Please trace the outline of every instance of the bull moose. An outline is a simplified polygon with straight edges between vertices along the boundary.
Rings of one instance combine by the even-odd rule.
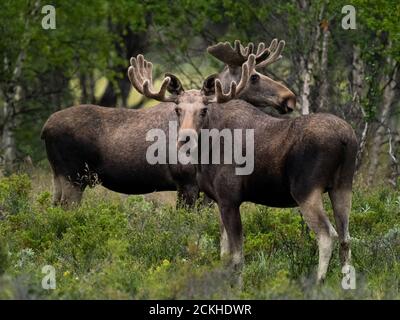
[[[86,187],[94,181],[113,191],[129,194],[142,194],[157,191],[178,190],[178,200],[191,206],[196,200],[199,192],[195,177],[195,168],[191,165],[184,166],[163,164],[151,165],[146,160],[146,151],[150,143],[146,141],[146,134],[152,127],[167,130],[169,121],[176,118],[174,101],[183,91],[182,85],[174,75],[168,73],[158,93],[151,86],[152,64],[139,55],[137,59],[130,60],[138,71],[137,75],[140,79],[145,76],[150,79],[150,86],[138,87],[130,72],[129,76],[136,89],[149,97],[163,102],[151,108],[138,110],[118,108],[108,108],[92,105],[83,105],[71,107],[52,114],[43,127],[41,136],[45,143],[47,155],[53,172],[53,182],[54,186],[53,203],[67,206],[73,203],[79,203]],[[245,47],[236,41],[233,49],[228,43],[216,44],[218,58],[223,50],[230,59],[224,60],[228,65],[220,75],[214,75],[204,81],[202,92],[208,96],[213,91],[215,79],[220,77],[223,84],[234,79],[241,84],[234,97],[246,99],[261,107],[273,98],[275,107],[284,113],[295,106],[295,96],[289,89],[264,75],[253,70],[250,81],[243,82],[237,73],[241,68],[236,65],[246,60],[254,50],[252,43]],[[277,40],[273,40],[267,49],[263,43],[259,45],[256,54],[257,62],[264,65],[277,61],[283,48],[283,40],[277,47]],[[166,90],[172,95],[166,97]],[[253,102],[250,97],[258,97]]]
[[[254,129],[254,171],[248,175],[235,175],[235,163],[217,164],[199,162],[196,167],[196,178],[199,188],[217,203],[220,211],[221,243],[221,256],[228,256],[231,266],[238,271],[243,263],[243,233],[239,206],[246,201],[276,207],[299,207],[303,217],[310,228],[316,234],[319,250],[319,261],[316,281],[321,281],[325,278],[332,252],[334,238],[338,237],[340,245],[340,258],[343,265],[349,264],[350,258],[349,214],[351,206],[352,186],[357,148],[356,136],[350,125],[343,120],[331,114],[313,114],[292,119],[280,119],[269,116],[243,100],[235,100],[239,92],[243,92],[244,79],[251,79],[256,63],[257,56],[251,53],[241,69],[242,73],[240,83],[231,82],[227,93],[223,88],[220,79],[215,79],[215,86],[207,88],[207,95],[202,91],[180,89],[175,94],[171,108],[175,110],[179,125],[178,141],[186,141],[187,131],[191,130],[198,147],[201,143],[203,129]],[[134,64],[129,68],[129,73],[135,86],[145,95],[151,97],[151,78],[142,73]],[[324,212],[322,194],[328,192],[333,208],[337,232]],[[220,143],[219,152],[224,153],[224,138],[208,144]],[[178,78],[173,78],[174,86],[181,88]],[[170,81],[165,77],[162,88]],[[211,148],[200,152],[214,152]]]
[[[244,49],[241,45],[240,41],[236,40],[233,47],[227,42],[214,45],[207,48],[208,53],[209,53],[219,60],[225,63],[223,70],[218,74],[209,79],[220,79],[224,91],[228,91],[232,81],[238,83],[240,79],[242,66],[247,60],[248,56],[254,52],[256,57],[255,69],[260,70],[277,61],[282,58],[281,52],[284,50],[285,43],[282,39],[279,43],[277,39],[273,39],[268,49],[265,49],[265,43],[261,42],[259,43],[256,51],[253,43],[249,43]],[[247,89],[240,94],[238,98],[246,101],[258,108],[271,107],[275,108],[280,113],[289,113],[293,111],[295,107],[296,101],[294,94],[283,85],[260,73],[253,70],[250,76],[250,84]]]

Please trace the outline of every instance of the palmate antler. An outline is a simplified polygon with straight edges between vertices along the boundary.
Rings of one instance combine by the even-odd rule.
[[[151,62],[145,60],[143,55],[139,54],[136,58],[132,57],[130,61],[131,65],[128,70],[128,76],[132,85],[134,86],[137,91],[147,97],[163,102],[171,102],[176,100],[175,96],[166,97],[166,92],[169,84],[172,78],[168,76],[163,79],[161,86],[158,92],[154,90],[152,76],[152,70],[153,66]]]
[[[255,67],[256,62],[256,55],[250,53],[247,60],[242,66],[242,72],[239,84],[234,81],[231,82],[230,87],[228,93],[224,93],[221,81],[218,79],[215,80],[215,101],[219,103],[226,102],[235,98],[240,95],[240,94],[246,86],[249,80],[250,75],[253,71]]]
[[[215,45],[208,47],[207,50],[208,52],[219,60],[230,66],[241,66],[248,58],[250,54],[255,54],[256,68],[261,68],[273,63],[281,58],[281,53],[286,43],[282,39],[278,44],[278,39],[273,39],[269,47],[267,49],[264,42],[260,42],[257,48],[257,52],[254,52],[254,44],[251,42],[245,47],[241,44],[239,40],[235,40],[233,48],[228,42],[221,42]]]
[[[273,39],[270,44],[269,48],[265,49],[265,45],[263,42],[259,43],[257,52],[257,56],[259,52],[263,52],[267,50],[271,53],[267,56],[261,61],[257,63],[256,68],[261,68],[271,64],[281,59],[282,55],[281,54],[283,50],[285,45],[285,41],[281,40],[280,39],[279,44],[277,39]]]
[[[242,65],[247,59],[249,54],[253,52],[254,45],[252,43],[245,47],[241,44],[239,40],[235,40],[233,48],[229,42],[221,42],[215,45],[208,47],[207,50],[213,56],[229,65],[233,65],[238,66]]]

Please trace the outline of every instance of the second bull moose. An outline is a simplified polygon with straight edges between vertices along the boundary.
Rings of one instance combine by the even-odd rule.
[[[242,74],[240,83],[231,82],[228,92],[224,90],[220,80],[216,78],[214,87],[208,87],[208,97],[202,91],[190,90],[185,92],[182,88],[172,100],[179,123],[178,141],[184,141],[188,130],[192,131],[191,137],[196,140],[196,145],[200,146],[204,129],[214,129],[220,132],[224,129],[247,129],[254,130],[254,171],[248,175],[236,175],[235,163],[222,164],[198,163],[196,170],[196,179],[201,191],[217,202],[220,211],[221,241],[221,256],[228,256],[234,269],[239,270],[243,262],[243,233],[239,207],[245,200],[274,207],[298,207],[311,230],[315,232],[319,249],[318,282],[325,278],[333,248],[334,239],[338,237],[340,244],[340,258],[343,265],[348,265],[350,261],[349,215],[351,206],[352,186],[357,148],[357,143],[354,131],[344,120],[329,114],[316,114],[290,119],[277,119],[265,114],[244,101],[234,99],[246,84],[245,79],[250,79],[256,63],[257,55],[251,54],[241,69]],[[142,73],[135,64],[128,70],[132,81],[139,91],[150,97],[151,78]],[[322,195],[328,191],[333,208],[337,232],[331,223],[324,209]],[[200,152],[211,153],[216,150],[221,153],[220,159],[224,158],[226,140],[221,139],[208,144],[211,148]],[[215,143],[220,143],[220,147],[214,150],[211,146]],[[166,98],[159,96],[160,101]],[[230,153],[233,148],[227,148]],[[166,77],[164,84],[168,81]]]

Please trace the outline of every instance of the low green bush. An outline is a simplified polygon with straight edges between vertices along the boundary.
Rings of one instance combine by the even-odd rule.
[[[218,212],[215,207],[194,210],[176,209],[170,205],[147,202],[143,196],[118,197],[113,194],[101,198],[97,193],[98,187],[86,193],[82,206],[69,210],[51,206],[51,193],[47,190],[36,191],[35,183],[26,175],[14,175],[0,180],[0,298],[47,299],[226,299],[234,298],[247,299],[399,299],[400,267],[400,193],[387,187],[369,191],[355,188],[350,223],[353,263],[357,276],[357,289],[345,290],[341,287],[342,275],[336,244],[325,285],[316,287],[313,280],[318,259],[318,253],[314,235],[310,232],[297,209],[277,209],[246,203],[241,208],[245,237],[245,264],[242,274],[243,288],[233,285],[235,279],[219,258],[219,235]],[[56,290],[44,290],[42,267],[52,265],[56,273]],[[327,201],[327,211],[332,219],[332,211]]]

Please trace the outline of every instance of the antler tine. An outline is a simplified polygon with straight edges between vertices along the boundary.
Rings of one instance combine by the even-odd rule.
[[[251,42],[245,47],[241,44],[240,40],[235,40],[234,45],[234,49],[236,53],[244,59],[245,62],[250,54],[253,53],[254,48],[254,44]]]
[[[282,40],[278,43],[277,39],[274,39],[271,43],[269,49],[271,53],[268,58],[261,62],[256,65],[257,68],[261,68],[271,64],[281,59],[282,55],[281,54],[283,50],[285,45],[285,41]]]
[[[128,72],[128,76],[132,84],[138,92],[142,93],[143,95],[143,84],[145,80],[145,76],[143,72],[144,68],[143,69],[144,58],[141,54],[136,57],[138,58],[132,57],[130,61],[131,63],[131,67],[129,67]]]
[[[265,49],[265,44],[264,42],[260,42],[257,49],[256,56],[258,56],[262,54],[262,53]]]
[[[274,38],[271,42],[270,46],[269,47],[269,48],[271,52],[275,50],[277,46],[278,42],[277,38]]]
[[[145,78],[148,79],[150,85],[154,84],[153,83],[152,75],[153,65],[152,63],[145,60],[144,59],[144,64],[143,66],[145,74]]]
[[[243,46],[240,41],[241,40],[235,40],[234,43],[233,49],[240,57],[242,54]],[[229,45],[229,46],[231,45],[227,42]]]
[[[128,69],[128,78],[129,78],[131,83],[136,90],[141,93],[142,93],[142,88],[140,82],[139,80],[138,82],[138,77],[135,73],[137,69],[136,68],[137,62],[136,58],[132,57],[130,60],[131,65]]]
[[[216,102],[221,103],[226,102],[233,99],[238,96],[241,92],[246,86],[248,82],[250,74],[255,67],[255,61],[256,57],[254,54],[250,54],[248,60],[242,66],[242,72],[240,81],[238,86],[235,81],[231,81],[229,92],[225,94],[223,91],[222,84],[220,80],[216,78],[215,85],[215,92]]]
[[[241,78],[237,87],[236,93],[237,97],[246,86],[248,82],[250,75],[254,69],[255,67],[256,55],[254,54],[250,54],[247,61],[242,65],[242,69]]]
[[[237,85],[235,81],[232,81],[231,83],[229,92],[225,94],[223,91],[221,80],[217,79],[215,81],[215,93],[216,101],[219,103],[223,103],[228,101],[232,99],[236,96],[236,89]]]
[[[176,97],[167,97],[165,96],[167,89],[169,82],[170,84],[171,78],[169,77],[165,77],[162,82],[161,86],[158,92],[154,91],[153,84],[152,71],[153,67],[152,63],[144,59],[143,55],[139,54],[136,58],[132,57],[130,60],[131,65],[128,70],[128,76],[134,88],[140,93],[147,97],[163,102],[167,102],[174,101]]]
[[[260,42],[257,49],[256,54],[256,65],[263,61],[269,57],[271,52],[269,47],[267,49],[264,42]]]
[[[142,87],[144,88],[144,84],[146,80],[149,82],[149,88],[152,92],[153,88],[152,77],[152,70],[153,66],[152,63],[145,60],[143,54],[142,56],[141,54],[137,56],[137,71],[139,78],[140,83],[142,83]]]
[[[250,41],[246,47],[243,47],[242,45],[242,53],[243,57],[245,57],[247,59],[249,55],[253,53],[254,49],[254,44],[251,42]]]
[[[158,92],[152,92],[152,89],[150,89],[151,86],[149,81],[147,79],[143,84],[143,94],[147,97],[160,101],[166,102],[170,102],[176,100],[172,97],[166,98],[165,96],[167,88],[171,79],[170,77],[165,77]]]
[[[250,42],[247,47],[248,47],[247,57],[254,52],[254,43]]]

